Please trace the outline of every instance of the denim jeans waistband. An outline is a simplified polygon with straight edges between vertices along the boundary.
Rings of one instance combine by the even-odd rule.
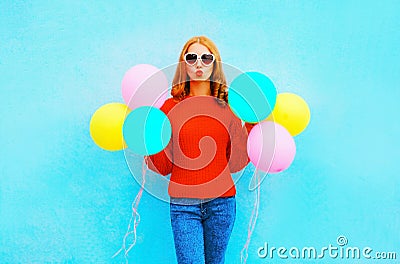
[[[189,205],[194,205],[204,203],[217,199],[231,199],[236,197],[234,196],[230,196],[228,197],[224,197],[206,198],[188,198],[174,197],[170,197],[170,203],[176,204]]]

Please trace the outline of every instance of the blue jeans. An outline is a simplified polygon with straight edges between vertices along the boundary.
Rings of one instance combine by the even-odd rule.
[[[236,201],[234,196],[232,197],[223,197],[207,200],[203,199],[183,198],[171,198],[170,207],[171,222],[177,258],[179,264],[223,264],[227,247],[234,224],[236,213]]]

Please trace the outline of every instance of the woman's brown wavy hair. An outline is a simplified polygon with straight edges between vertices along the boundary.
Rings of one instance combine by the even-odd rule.
[[[183,48],[179,57],[179,61],[173,80],[172,85],[171,94],[175,100],[181,101],[184,97],[190,93],[190,80],[188,75],[186,71],[184,56],[187,52],[190,46],[194,43],[198,43],[203,45],[207,47],[214,56],[215,60],[213,63],[213,71],[210,77],[210,84],[211,96],[215,97],[221,102],[228,103],[227,89],[227,85],[225,76],[223,71],[220,53],[219,52],[215,44],[208,38],[204,36],[197,36],[193,37],[186,42]]]

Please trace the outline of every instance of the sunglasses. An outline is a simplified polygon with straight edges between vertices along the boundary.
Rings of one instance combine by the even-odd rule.
[[[215,58],[213,54],[210,54],[204,53],[199,56],[198,54],[194,53],[186,53],[184,57],[185,62],[189,65],[192,66],[196,64],[199,58],[204,66],[209,66],[214,62]]]

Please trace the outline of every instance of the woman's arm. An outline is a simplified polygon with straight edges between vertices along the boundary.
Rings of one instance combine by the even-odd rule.
[[[172,159],[173,155],[172,146],[172,137],[169,143],[166,148],[158,153],[149,156],[145,156],[145,161],[149,169],[155,172],[165,176],[171,173],[172,171]],[[160,110],[164,112],[167,115],[172,108],[176,105],[176,101],[175,103],[171,97],[170,99],[166,100],[164,104],[161,106]]]
[[[233,173],[237,172],[241,170],[248,164],[249,160],[247,152],[247,142],[248,134],[251,129],[255,124],[246,123],[243,127],[240,119],[234,118],[231,124],[229,131],[230,136],[230,140],[227,147],[227,157],[229,169]]]
[[[145,156],[145,161],[147,165],[148,168],[153,171],[164,176],[169,175],[172,171],[172,138],[171,140],[165,149],[162,151],[153,155],[147,156]]]

